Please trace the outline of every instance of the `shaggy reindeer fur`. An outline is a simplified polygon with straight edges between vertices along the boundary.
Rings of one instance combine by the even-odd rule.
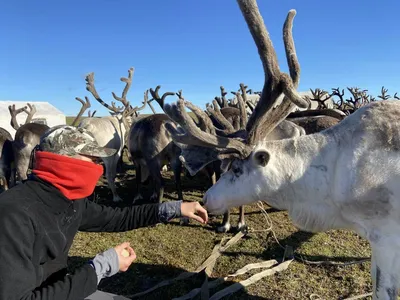
[[[234,160],[232,166],[204,196],[204,202],[209,211],[215,213],[222,213],[231,207],[249,204],[256,201],[265,200],[273,207],[287,210],[294,223],[303,230],[315,232],[341,228],[353,230],[369,241],[372,249],[372,277],[374,289],[374,299],[396,299],[400,282],[400,234],[400,101],[380,101],[364,106],[335,126],[319,133],[284,140],[259,143],[248,158],[244,160]]]
[[[149,176],[153,180],[154,190],[151,200],[161,202],[163,196],[164,184],[160,171],[162,167],[170,162],[174,175],[179,199],[183,199],[181,186],[180,175],[183,166],[179,160],[180,148],[174,144],[170,134],[165,127],[165,123],[172,123],[166,114],[153,114],[136,121],[130,130],[128,141],[128,147],[131,157],[134,162],[137,169],[136,173],[137,193],[134,199],[134,202],[142,198],[141,189],[141,183],[146,181]]]

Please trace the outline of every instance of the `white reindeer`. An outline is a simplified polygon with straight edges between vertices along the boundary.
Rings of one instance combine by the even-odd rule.
[[[284,25],[284,41],[290,73],[290,77],[279,70],[276,54],[260,14],[255,0],[237,0],[256,44],[264,67],[265,79],[262,95],[247,125],[245,138],[240,140],[211,134],[200,130],[185,112],[183,101],[178,100],[177,105],[164,107],[170,115],[180,115],[183,131],[170,129],[176,142],[212,149],[218,156],[230,161],[229,170],[222,175],[219,181],[206,192],[203,202],[209,211],[216,214],[223,213],[232,207],[248,204],[264,199],[273,207],[287,210],[294,223],[303,230],[316,232],[339,228],[353,230],[369,241],[372,251],[371,271],[373,286],[373,299],[397,299],[400,276],[400,102],[387,100],[371,103],[359,109],[335,126],[318,133],[274,141],[263,141],[263,138],[285,118],[293,105],[303,107],[307,105],[296,91],[300,73],[291,30],[295,11],[290,11]],[[278,107],[273,108],[276,101],[282,93],[286,96]]]
[[[102,100],[95,88],[94,83],[94,73],[91,73],[86,76],[86,88],[94,97],[100,103],[111,111],[111,116],[108,116],[99,118],[91,117],[83,119],[78,126],[85,128],[92,133],[99,145],[98,146],[119,149],[114,156],[102,158],[105,166],[106,174],[106,178],[113,195],[113,201],[116,202],[122,201],[121,197],[117,194],[115,183],[116,173],[117,167],[122,151],[126,144],[126,136],[132,122],[133,115],[137,115],[137,112],[145,108],[147,101],[147,94],[145,94],[144,104],[140,107],[131,108],[132,107],[126,97],[132,82],[132,76],[135,69],[131,68],[128,71],[128,78],[121,77],[121,81],[126,83],[121,97],[118,97],[114,92],[112,94],[115,100],[120,101],[123,105],[123,107],[117,107],[113,101],[111,105],[109,105]],[[83,114],[82,110],[85,105],[83,101],[78,98],[76,99],[81,102],[83,106],[76,120]],[[85,101],[88,101],[87,96]]]

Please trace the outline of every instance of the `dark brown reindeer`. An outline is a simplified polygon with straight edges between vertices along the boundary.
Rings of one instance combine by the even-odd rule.
[[[179,199],[183,199],[181,184],[181,174],[182,166],[179,160],[180,148],[174,144],[169,133],[165,127],[165,123],[172,123],[166,114],[155,114],[144,117],[135,122],[130,128],[128,136],[128,148],[130,156],[134,163],[136,168],[136,179],[137,193],[133,200],[133,203],[143,198],[140,185],[148,179],[151,179],[153,187],[153,192],[150,198],[151,201],[161,202],[163,197],[164,187],[164,181],[161,174],[161,170],[164,165],[170,164],[174,174],[178,196]],[[161,97],[159,93],[160,86],[157,86],[155,90],[149,89],[153,100],[155,100],[162,107],[167,96],[176,94],[171,92],[164,93]],[[148,91],[146,91],[145,96],[147,98]]]
[[[31,153],[35,146],[39,144],[41,135],[47,130],[49,129],[49,125],[34,123],[30,123],[33,117],[36,112],[36,107],[28,103],[29,110],[25,107],[18,109],[16,109],[15,105],[10,105],[9,110],[11,117],[11,125],[16,131],[13,143],[13,151],[15,164],[16,180],[22,181],[27,179],[27,174],[31,157]],[[19,125],[16,118],[17,114],[22,113],[20,112],[24,112],[28,115],[23,125]]]
[[[0,182],[3,189],[6,190],[14,184],[15,180],[15,168],[13,167],[14,163],[14,156],[12,144],[13,144],[13,139],[10,133],[5,129],[0,127]]]
[[[337,124],[346,117],[345,113],[338,109],[332,109],[328,108],[327,102],[331,102],[333,94],[334,93],[330,94],[326,91],[325,91],[318,88],[314,90],[310,89],[312,96],[309,100],[318,104],[315,109],[301,110],[292,112],[288,115],[286,119],[291,121],[300,126],[304,128],[306,134],[310,134],[322,131],[331,127]]]

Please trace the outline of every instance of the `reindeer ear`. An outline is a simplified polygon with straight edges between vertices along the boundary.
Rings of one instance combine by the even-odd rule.
[[[256,152],[255,151],[253,158],[256,164],[256,165],[264,167],[266,166],[270,158],[270,156],[268,152],[264,150],[260,150]]]

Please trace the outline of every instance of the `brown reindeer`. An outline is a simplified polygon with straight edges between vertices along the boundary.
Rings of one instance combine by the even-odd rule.
[[[173,143],[169,133],[165,128],[165,124],[171,121],[166,114],[155,114],[144,117],[135,122],[130,128],[128,136],[128,150],[136,168],[136,179],[137,193],[133,200],[133,203],[143,198],[140,185],[148,179],[151,179],[153,186],[153,191],[150,200],[160,202],[162,201],[164,189],[164,181],[161,174],[161,170],[163,166],[170,164],[174,174],[178,196],[179,199],[183,199],[180,176],[182,168],[181,163],[179,160],[180,148]],[[157,86],[155,90],[150,89],[152,100],[156,100],[162,108],[166,97],[170,95],[175,95],[175,93],[168,92],[160,96],[159,93],[160,86]],[[147,90],[145,94],[147,96]]]

